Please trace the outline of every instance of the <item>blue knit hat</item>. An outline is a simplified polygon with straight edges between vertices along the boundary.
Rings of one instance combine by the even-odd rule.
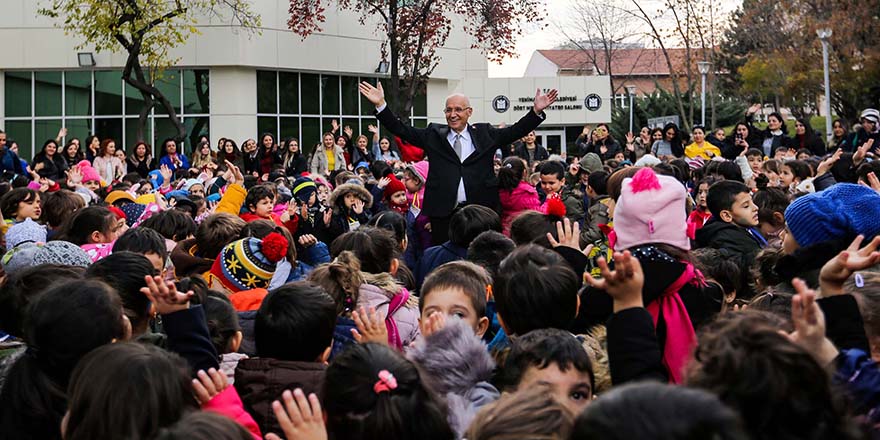
[[[312,179],[305,177],[301,177],[296,179],[293,185],[292,190],[293,195],[302,203],[308,203],[311,196],[318,189],[315,183]]]
[[[825,241],[837,239],[850,239],[861,233],[869,240],[880,233],[880,195],[872,189],[864,186],[846,183],[839,183],[823,191],[807,195],[794,200],[785,211],[785,221],[796,242],[803,248]]]

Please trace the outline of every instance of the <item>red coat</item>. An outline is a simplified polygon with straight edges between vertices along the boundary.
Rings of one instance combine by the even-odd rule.
[[[401,160],[407,163],[423,161],[425,155],[424,150],[409,143],[403,140],[399,137],[395,135],[395,140],[397,144],[401,154]]]
[[[521,181],[517,187],[512,190],[500,190],[499,195],[502,211],[501,218],[504,235],[509,235],[510,225],[515,217],[525,210],[540,210],[540,203],[536,188],[523,181]]]
[[[217,413],[231,419],[249,431],[255,439],[259,440],[263,438],[259,427],[252,417],[245,409],[237,391],[234,386],[228,386],[225,390],[214,396],[210,401],[203,405],[203,410]]]

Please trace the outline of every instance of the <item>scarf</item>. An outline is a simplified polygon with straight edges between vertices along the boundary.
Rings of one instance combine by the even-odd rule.
[[[678,293],[680,289],[690,282],[698,281],[702,278],[691,263],[687,263],[685,269],[676,281],[669,285],[659,298],[647,305],[646,309],[651,315],[656,329],[659,315],[662,313],[667,328],[665,342],[663,349],[663,363],[669,373],[670,383],[678,384],[682,382],[684,368],[691,355],[691,351],[696,345],[696,335],[688,313]]]

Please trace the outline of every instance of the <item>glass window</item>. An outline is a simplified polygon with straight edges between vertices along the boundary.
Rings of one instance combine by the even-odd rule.
[[[373,134],[369,130],[369,125],[378,126],[379,125],[375,119],[363,118],[359,120],[361,131],[361,133],[368,137],[368,143],[370,148],[372,149],[373,141]]]
[[[67,143],[74,138],[76,138],[80,140],[81,151],[84,151],[85,146],[84,145],[85,139],[93,132],[92,128],[91,119],[66,119],[64,123],[68,131],[66,138]]]
[[[280,138],[284,139],[292,137],[299,138],[299,117],[280,117]]]
[[[359,115],[359,98],[360,94],[358,88],[358,77],[353,77],[343,76],[341,81],[342,95],[342,115]]]
[[[94,86],[96,114],[101,115],[118,115],[122,114],[122,81],[120,71],[94,71]],[[121,131],[121,122],[120,124],[120,133]]]
[[[156,117],[154,124],[156,144],[158,144],[156,149],[160,148],[163,141],[168,138],[177,138],[179,133],[170,118],[164,117]],[[191,155],[191,149],[185,140],[185,146],[178,142],[178,151],[180,151],[189,158]],[[157,151],[157,158],[159,154]]]
[[[34,98],[35,116],[61,116],[62,112],[62,73],[58,70],[53,72],[34,72]]]
[[[181,75],[179,70],[167,70],[163,72],[162,76],[155,81],[155,87],[166,97],[173,107],[175,112],[179,114],[181,110],[180,106],[181,102]],[[154,109],[155,114],[167,115],[169,113],[158,100]]]
[[[90,116],[92,113],[91,88],[92,84],[91,72],[87,71],[70,71],[65,73],[65,114],[68,116]]]
[[[184,119],[184,124],[188,137],[189,145],[193,146],[193,148],[198,145],[198,140],[201,135],[209,135],[209,118],[205,116],[200,117],[189,117]]]
[[[148,119],[140,137],[137,133],[138,129],[138,118],[125,118],[125,150],[127,153],[131,153],[131,149],[139,140],[143,140],[152,147],[153,142],[152,135],[152,124]]]
[[[32,122],[30,120],[20,121],[11,121],[7,120],[5,128],[7,135],[7,145],[11,145],[11,141],[16,141],[19,146],[19,156],[29,161],[31,158],[31,147],[32,143],[31,126]]]
[[[36,120],[34,124],[34,145],[35,151],[39,151],[42,147],[42,144],[47,140],[56,138],[60,128],[61,128],[61,119],[53,119],[51,120]]]
[[[277,117],[273,116],[271,117],[257,117],[258,128],[258,132],[255,136],[255,139],[259,134],[266,133],[272,133],[277,140],[278,124]]]
[[[138,115],[143,108],[144,100],[140,91],[136,88],[124,82],[125,102],[125,111],[127,115]],[[154,100],[154,109],[160,106],[158,100]],[[148,82],[149,80],[149,73],[145,71],[145,74]]]
[[[101,118],[96,120],[96,127],[95,132],[102,140],[107,139],[112,139],[118,143],[122,142],[123,127],[122,118]]]
[[[311,114],[316,115],[321,114],[319,103],[319,76],[315,74],[308,74],[304,73],[300,75],[301,87],[301,104],[302,114]]]
[[[277,93],[276,89],[277,85],[276,72],[264,71],[257,71],[257,97],[258,103],[257,113],[273,114],[277,113]]]
[[[361,95],[359,93],[360,99],[360,105],[361,115],[374,115],[375,111],[375,107],[371,102]],[[368,82],[375,86],[376,84],[376,78],[362,77],[359,80]]]
[[[352,130],[352,134],[351,137],[353,142],[360,134],[366,134],[361,132],[358,119],[347,118],[342,120],[341,126],[343,127],[338,133],[344,133],[344,127],[349,126]]]
[[[427,100],[426,93],[418,93],[414,98],[413,107],[412,109],[414,117],[415,116],[427,117]]]
[[[10,71],[5,73],[5,117],[31,117],[31,72],[14,72]],[[28,128],[28,136],[30,136],[30,131]]]
[[[300,140],[300,145],[304,154],[309,154],[313,151],[316,144],[320,142],[321,131],[320,120],[317,118],[302,118],[302,137]]]
[[[209,98],[209,70],[183,70],[184,104],[184,110],[185,114],[208,114],[210,101]]]
[[[321,75],[322,115],[332,115],[339,114],[339,77],[330,75]]]
[[[423,119],[419,118],[420,119],[414,119],[412,122],[412,126],[418,128],[423,128],[427,127],[428,123],[427,124],[427,119]]]
[[[299,79],[297,73],[283,72],[279,72],[279,84],[280,114],[299,114]]]

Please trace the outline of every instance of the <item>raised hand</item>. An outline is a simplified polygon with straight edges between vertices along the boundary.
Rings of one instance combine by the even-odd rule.
[[[880,244],[880,236],[876,237],[863,248],[859,248],[864,239],[864,235],[858,235],[848,248],[827,262],[822,268],[819,275],[819,283],[822,297],[843,294],[843,285],[846,281],[855,271],[864,270],[880,262],[880,252],[876,252]]]
[[[377,184],[378,189],[379,188],[385,188],[391,181],[392,180],[388,177],[384,177],[380,178]]]
[[[377,107],[380,107],[385,104],[384,90],[381,82],[377,81],[377,86],[375,87],[368,82],[364,81],[359,84],[359,90],[362,95]]]
[[[572,223],[568,218],[564,218],[563,221],[556,222],[558,241],[553,236],[551,233],[547,233],[547,237],[549,242],[553,248],[560,247],[569,247],[581,252],[585,255],[589,255],[593,248],[593,245],[587,245],[585,248],[581,249],[579,240],[580,234],[580,225],[576,222]]]
[[[336,119],[332,119],[331,122],[331,124],[332,132],[335,133],[338,131],[339,127],[338,121]]]
[[[287,440],[326,440],[328,436],[324,423],[324,418],[318,397],[313,393],[306,397],[302,389],[295,389],[292,394],[288,389],[282,393],[283,404],[277,400],[272,403],[272,409]],[[271,433],[266,435],[266,440],[282,440],[278,435]]]
[[[197,378],[192,380],[193,391],[197,401],[203,406],[216,396],[226,389],[229,385],[225,374],[212,368],[207,371],[201,370],[197,371]]]
[[[364,210],[365,204],[363,200],[357,199],[351,207],[354,213],[360,215]]]
[[[145,276],[146,287],[142,287],[140,290],[153,304],[160,315],[165,315],[189,308],[189,300],[194,294],[192,290],[184,294],[179,292],[173,282],[164,280],[162,276],[149,276]]]
[[[352,137],[353,133],[353,129],[349,126],[346,125],[343,129],[343,133],[350,139]]]
[[[325,226],[329,226],[332,219],[332,210],[329,209],[323,213],[323,219]]]
[[[867,186],[869,186],[876,192],[880,193],[880,180],[874,172],[870,172],[867,176],[868,182]],[[859,182],[863,184],[865,183],[861,182]]]
[[[369,126],[368,124],[368,130],[369,132],[374,134],[378,134],[378,127],[374,125],[370,124]]]
[[[83,175],[82,170],[77,166],[75,166],[70,168],[67,172],[68,186],[74,187],[82,183]]]
[[[843,152],[843,149],[837,149],[834,154],[829,157],[825,159],[818,165],[817,170],[817,176],[820,176],[828,172],[831,168],[840,158]]]
[[[356,310],[352,312],[352,318],[355,322],[357,329],[352,329],[351,332],[355,340],[360,344],[369,343],[375,343],[388,345],[388,334],[384,319],[379,314],[372,306],[368,313],[364,307],[360,307],[360,313]]]
[[[610,271],[605,258],[599,258],[597,262],[600,270],[601,278],[597,280],[590,276],[585,276],[585,281],[593,287],[607,292],[613,299],[613,309],[615,313],[629,308],[644,307],[642,295],[642,289],[644,285],[644,274],[639,261],[628,251],[621,253],[616,251],[613,255],[615,271]]]
[[[792,298],[792,321],[795,331],[788,335],[791,341],[799,345],[807,351],[823,366],[830,364],[837,355],[838,351],[826,336],[826,324],[824,314],[816,301],[816,293],[807,287],[803,279],[795,278],[791,281],[796,293]]]
[[[163,186],[170,186],[171,182],[171,179],[173,175],[173,171],[166,165],[161,165],[160,168],[160,173],[163,178]]]
[[[863,161],[873,145],[874,141],[873,139],[869,139],[860,147],[857,150],[853,155],[852,159],[854,165],[858,165]]]
[[[558,96],[558,92],[556,89],[552,89],[546,94],[542,93],[540,89],[537,89],[536,95],[534,99],[534,109],[535,113],[540,115],[544,110],[555,102]]]
[[[420,323],[420,328],[422,336],[425,337],[435,333],[445,327],[447,319],[447,314],[437,311],[432,313]]]

